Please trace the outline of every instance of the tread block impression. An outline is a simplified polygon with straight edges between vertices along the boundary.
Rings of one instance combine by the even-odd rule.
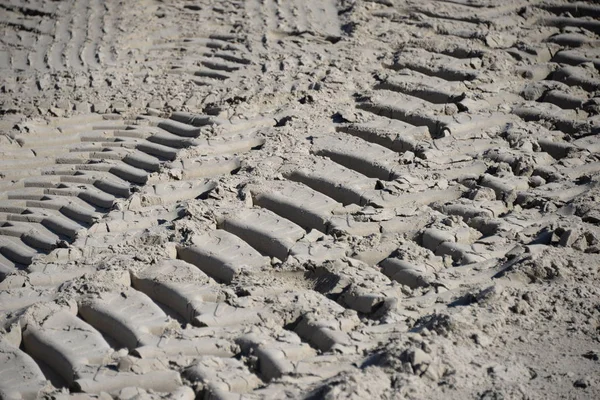
[[[270,211],[263,209],[248,209],[226,216],[222,224],[223,229],[239,237],[261,252],[281,260],[285,260],[294,244],[303,237],[306,233],[304,229],[289,220],[285,219]]]
[[[194,245],[185,247],[180,245],[177,250],[178,256],[181,259],[196,266],[207,275],[221,282],[229,283],[243,271],[259,270],[269,263],[267,258],[263,256],[247,243],[235,235],[225,230],[215,230],[194,238]]]
[[[197,326],[221,326],[256,322],[259,318],[255,310],[232,307],[225,303],[225,296],[213,280],[195,266],[181,260],[164,260],[157,265],[149,267],[138,273],[133,273],[132,282],[134,288],[143,292],[157,302],[166,305],[190,322]]]
[[[307,229],[316,229],[322,232],[327,232],[329,222],[335,212],[341,210],[342,205],[329,197],[304,185],[289,181],[274,182],[267,188],[261,186],[251,187],[250,191],[252,194],[254,204],[267,209]]]

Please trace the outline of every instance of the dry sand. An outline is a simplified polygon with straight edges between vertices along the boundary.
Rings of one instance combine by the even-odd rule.
[[[139,0],[5,0],[0,9],[0,399],[135,398],[209,399],[318,398],[497,399],[600,398],[600,72],[600,7],[593,2],[508,0],[369,1],[351,0]]]

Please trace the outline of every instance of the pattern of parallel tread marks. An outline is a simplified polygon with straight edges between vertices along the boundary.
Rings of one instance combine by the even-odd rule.
[[[150,348],[139,347],[135,350],[146,357],[153,354],[188,354],[196,356],[213,355],[224,357],[231,357],[225,342],[200,336],[181,340],[162,340],[154,334],[167,328],[174,329],[176,324],[142,294],[131,289],[127,289],[122,292],[112,293],[105,293],[97,299],[89,299],[81,301],[80,314],[92,322],[92,326],[76,316],[76,311],[58,308],[55,304],[47,304],[49,308],[40,310],[45,316],[40,322],[29,320],[22,333],[23,347],[27,354],[15,354],[25,361],[12,367],[25,368],[28,354],[43,362],[57,374],[61,376],[69,386],[82,392],[93,393],[107,392],[115,393],[125,387],[133,386],[161,392],[172,392],[183,385],[179,373],[165,368],[148,360],[130,360],[143,368],[134,367],[127,371],[117,368],[113,358],[114,350],[102,335],[100,331],[128,333],[140,338],[146,337],[146,343],[152,343]],[[10,372],[1,375],[6,381],[0,380],[0,388],[26,394],[26,390],[10,382]],[[128,306],[143,312],[134,319],[140,324],[126,322],[129,316]],[[102,319],[98,317],[104,304],[104,317],[112,321],[110,327],[104,326]],[[127,338],[116,336],[117,342],[127,342]],[[31,368],[31,372],[28,376],[35,378],[35,370]],[[2,354],[11,353],[6,349],[2,348]],[[95,306],[95,313],[87,308]],[[155,351],[156,346],[160,346],[160,352]],[[38,388],[31,382],[32,390]]]
[[[61,310],[52,313],[39,325],[35,323],[29,323],[23,333],[23,339],[25,351],[44,362],[64,378],[67,383],[81,391],[95,393],[102,391],[113,392],[132,385],[159,391],[171,391],[182,385],[179,374],[175,371],[161,370],[147,371],[139,373],[116,371],[111,363],[111,355],[114,351],[99,332],[92,326],[86,323],[69,311]],[[133,292],[127,292],[130,296]]]
[[[0,24],[10,27],[1,41],[3,46],[1,68],[19,71],[32,69],[41,71],[70,69],[74,71],[81,70],[96,69],[102,65],[108,65],[113,61],[115,52],[113,48],[115,39],[112,33],[119,14],[120,3],[93,0],[56,2],[29,2],[25,3],[14,0],[8,0],[1,5]],[[19,34],[14,36],[14,28],[19,29]]]
[[[256,328],[249,329],[243,325],[256,322],[241,318],[248,309],[237,309],[235,315],[227,313],[232,327],[226,330],[207,328],[182,328],[153,301],[162,300],[180,309],[182,315],[205,302],[218,301],[224,297],[209,278],[193,266],[181,260],[164,260],[157,265],[132,273],[134,287],[149,293],[153,297],[147,297],[141,292],[124,286],[118,291],[86,296],[80,300],[78,310],[63,307],[53,303],[39,304],[36,316],[28,317],[22,332],[24,354],[4,347],[4,341],[0,352],[23,361],[10,366],[17,372],[29,371],[31,379],[27,388],[15,383],[10,372],[2,374],[0,385],[4,393],[11,391],[27,397],[27,390],[38,391],[41,385],[36,380],[46,383],[44,376],[30,356],[44,363],[74,389],[91,394],[103,392],[114,394],[125,387],[134,386],[159,392],[172,392],[181,387],[182,382],[178,372],[166,368],[165,363],[156,361],[185,356],[193,357],[194,363],[183,371],[183,375],[192,382],[205,383],[204,394],[226,397],[230,394],[252,394],[266,382],[287,375],[294,377],[309,377],[316,373],[323,379],[353,368],[354,357],[340,359],[336,356],[320,355],[294,332],[281,329],[275,336]],[[350,339],[329,321],[317,320],[306,314],[297,329],[325,352],[337,343],[347,343]],[[113,339],[117,344],[124,345],[140,358],[128,358],[131,367],[126,372],[117,367],[118,359],[114,359]],[[256,371],[260,378],[233,356],[252,354],[257,357]],[[180,332],[174,339],[161,335],[165,330]],[[221,320],[225,315],[220,311],[214,315]],[[123,275],[122,284],[128,284],[127,275]],[[108,341],[100,332],[106,333],[113,340]],[[346,329],[352,329],[354,322],[350,322]],[[335,308],[339,314],[344,310]],[[186,317],[193,318],[193,312]]]
[[[448,190],[393,194],[377,188],[378,182],[374,179],[370,179],[364,175],[327,160],[315,160],[315,164],[310,168],[293,169],[289,172],[284,174],[287,178],[304,184],[315,190],[344,204],[373,205],[377,207],[396,207],[418,204],[422,205],[445,199],[453,199],[461,196],[462,192],[461,188],[452,188]]]
[[[19,237],[26,244],[42,251],[49,251],[56,247],[57,243],[60,239],[58,235],[47,228],[43,224],[37,223],[29,223],[31,224],[10,221],[5,223],[0,229],[0,234],[2,235]]]
[[[576,1],[568,4],[544,4],[540,5],[540,7],[554,13],[559,15],[561,14],[568,13],[574,17],[585,17],[600,18],[600,6],[590,4],[586,2],[580,2]]]
[[[39,252],[23,243],[20,239],[16,239],[10,236],[5,236],[3,235],[0,239],[0,253],[10,260],[16,264],[23,265],[30,265],[33,259]]]
[[[316,242],[313,247],[308,246],[308,253],[305,247],[308,243],[302,241],[307,232],[291,221],[274,213],[267,208],[252,208],[225,215],[221,224],[221,229],[194,239],[199,244],[178,247],[178,257],[195,265],[216,279],[229,283],[240,276],[243,269],[249,271],[263,269],[270,263],[256,251],[259,251],[284,262],[289,255],[296,257],[303,256],[313,260],[322,262],[328,260],[333,261],[345,256],[345,252],[337,252],[328,244],[320,245]],[[383,275],[374,270],[372,271],[354,271],[360,275],[369,275],[372,284],[367,287],[347,285],[342,294],[337,294],[337,302],[343,306],[367,314],[371,313],[385,303],[388,296],[382,292],[382,286],[389,286],[389,280]],[[345,271],[335,268],[328,271],[320,271],[312,280],[325,282],[321,288],[316,290],[325,294],[331,289],[327,283],[327,276],[342,282],[353,282],[353,273],[349,274]],[[344,341],[336,334],[329,334],[326,329],[327,344],[332,340]],[[282,209],[275,203],[269,203],[270,208]],[[290,184],[288,188],[299,189],[298,185]],[[328,253],[330,257],[323,257],[322,252]],[[315,329],[320,326],[315,324]]]
[[[596,70],[600,67],[600,54],[594,44],[597,40],[594,35],[588,36],[561,28],[572,27],[584,28],[597,34],[600,33],[600,23],[597,19],[600,15],[600,7],[583,2],[575,2],[566,4],[541,4],[536,6],[544,10],[544,14],[537,22],[543,25],[560,28],[560,32],[549,37],[545,40],[562,47],[555,51],[548,65],[551,69],[535,78],[537,83],[528,86],[535,88],[535,84],[547,88],[538,96],[532,96],[533,92],[526,87],[522,94],[528,100],[536,100],[540,104],[532,103],[514,107],[512,112],[526,121],[539,121],[550,127],[561,131],[576,139],[597,134],[599,130],[594,117],[598,113],[594,109],[592,96],[600,87],[600,78]]]
[[[511,121],[510,115],[499,113],[489,113],[478,115],[472,115],[464,113],[460,113],[454,116],[443,115],[443,105],[431,103],[412,96],[385,90],[378,90],[365,101],[358,104],[359,108],[379,116],[398,120],[409,125],[427,127],[431,136],[437,138],[452,135],[459,137],[479,129],[501,128]]]
[[[512,23],[503,17],[532,3],[515,0],[500,4],[492,0],[436,0],[409,4],[410,15],[400,22],[448,36],[449,44],[427,39],[409,40],[373,88],[374,94],[359,103],[361,123],[336,126],[336,133],[311,136],[305,164],[286,163],[280,179],[261,186],[247,186],[253,207],[215,212],[218,228],[189,238],[188,245],[176,247],[178,260],[166,260],[121,274],[121,289],[95,292],[78,299],[77,310],[60,310],[24,325],[22,351],[0,342],[0,356],[18,360],[8,372],[0,367],[0,396],[35,397],[45,378],[30,356],[45,363],[76,391],[113,394],[128,386],[201,398],[301,397],[294,380],[308,385],[357,368],[357,360],[339,355],[354,352],[355,337],[381,338],[409,329],[402,324],[365,324],[360,320],[384,315],[402,298],[411,316],[427,312],[427,306],[413,307],[421,298],[405,298],[394,282],[414,288],[439,285],[438,276],[452,276],[447,266],[480,263],[501,257],[530,238],[526,231],[537,216],[522,211],[541,207],[536,201],[546,197],[558,204],[581,189],[537,196],[534,186],[557,183],[567,177],[574,180],[600,171],[600,162],[577,163],[572,155],[598,150],[596,119],[586,119],[591,94],[600,80],[584,63],[599,67],[597,52],[585,48],[594,42],[571,36],[555,37],[555,44],[576,43],[577,50],[561,50],[546,58],[534,43],[527,51],[517,47],[505,49],[518,66],[546,71],[540,75],[514,74],[547,85],[540,98],[522,100],[513,92],[499,103],[486,98],[490,90],[479,87],[496,78],[493,68],[484,67],[489,45],[486,34]],[[74,127],[65,127],[39,135],[46,149],[35,148],[37,136],[18,138],[22,148],[11,148],[9,160],[0,166],[4,181],[12,181],[0,203],[0,278],[27,264],[99,219],[118,197],[128,197],[136,185],[146,185],[149,174],[167,168],[181,169],[184,180],[232,172],[243,164],[237,156],[266,143],[252,129],[262,123],[232,123],[210,116],[176,113],[168,120],[144,118],[151,126]],[[309,33],[335,43],[340,37],[337,11],[332,1],[287,2],[250,0],[244,5],[264,41]],[[201,86],[230,78],[252,61],[250,55],[235,37],[217,36],[156,44],[155,51],[180,52],[171,72],[189,74]],[[75,33],[88,23],[88,39],[75,35],[58,46],[62,58],[50,61],[76,69],[102,64],[97,54],[101,29],[88,2],[79,2],[71,23]],[[539,7],[558,16],[540,20],[549,26],[584,26],[597,33],[598,8],[582,2],[558,6],[544,4]],[[204,181],[149,185],[141,189],[148,205],[193,198],[214,187]],[[401,232],[404,238],[368,264],[337,236],[341,232],[373,238]],[[293,272],[295,281],[309,288],[273,295],[282,289],[265,285],[264,276],[281,280],[280,262],[291,257],[314,268]],[[529,126],[518,118],[534,122],[526,145],[513,144],[510,125]],[[53,297],[46,292],[9,301],[8,310]],[[200,392],[188,393],[175,369],[185,357],[194,360],[182,373]],[[8,11],[44,18],[47,10],[27,10],[11,5]],[[122,358],[118,366],[112,346],[124,346],[133,357]],[[26,387],[13,381],[14,370],[29,377]],[[207,126],[216,126],[227,131],[218,137],[206,134]],[[29,34],[47,29],[22,22]],[[302,306],[303,293],[320,298]],[[120,371],[128,363],[142,374]],[[562,132],[543,131],[537,122],[557,129]],[[22,171],[24,164],[37,167],[32,173]],[[441,305],[453,288],[435,300]],[[178,149],[191,148],[184,160]],[[26,61],[35,66],[39,53]],[[36,35],[23,34],[24,42]],[[188,56],[200,47],[199,56]]]
[[[353,170],[344,167],[327,159],[315,159],[314,164],[309,167],[295,168],[284,174],[286,178],[303,184],[345,205],[354,204],[363,206],[368,205],[380,208],[385,207],[404,207],[418,205],[425,205],[444,199],[454,199],[460,197],[463,191],[459,185],[448,189],[406,193],[394,193],[378,187],[382,184],[379,180],[370,178]]]
[[[544,16],[539,20],[542,24],[561,28],[566,27],[573,27],[584,28],[597,34],[600,33],[600,21],[596,20],[600,17],[600,7],[596,5],[592,5],[584,2],[575,2],[568,4],[548,4],[540,5],[540,7],[556,15],[554,16]],[[567,14],[570,16],[563,16]]]
[[[176,39],[156,44],[150,49],[157,54],[157,59],[164,60],[166,53],[171,73],[189,76],[192,82],[204,86],[213,84],[215,80],[227,80],[238,71],[252,63],[249,53],[243,44],[243,40],[234,36],[224,35],[215,35],[204,38],[200,37],[196,38]],[[199,53],[198,56],[190,55]]]
[[[415,243],[440,257],[450,257],[455,264],[467,264],[479,262],[492,257],[500,257],[510,249],[501,247],[494,254],[485,250],[485,243],[504,230],[520,230],[519,226],[513,226],[497,216],[507,211],[503,204],[512,205],[517,199],[518,191],[530,189],[528,185],[516,180],[506,180],[487,174],[488,168],[485,162],[476,160],[481,152],[494,148],[505,148],[509,145],[498,135],[517,120],[505,112],[497,112],[496,102],[477,104],[479,77],[485,82],[488,72],[484,67],[483,58],[489,50],[478,40],[486,38],[476,33],[479,24],[497,17],[514,13],[526,3],[517,1],[497,7],[489,2],[453,1],[437,1],[424,3],[414,7],[415,12],[425,14],[437,28],[437,34],[451,36],[446,38],[425,35],[426,39],[412,39],[393,55],[393,61],[383,66],[396,72],[377,76],[379,83],[373,88],[374,92],[360,100],[356,107],[376,115],[375,119],[367,123],[340,125],[336,128],[338,132],[351,135],[367,142],[375,143],[399,154],[409,151],[424,161],[421,172],[411,171],[411,175],[429,179],[427,174],[438,174],[452,182],[475,179],[476,184],[493,190],[496,201],[501,205],[493,212],[476,203],[464,205],[466,190],[458,189],[453,196],[442,190],[437,198],[428,190],[410,195],[430,200],[423,202],[442,214],[462,217],[469,235],[460,230],[452,232],[432,226],[420,229]],[[437,268],[424,268],[391,257],[380,265],[381,271],[390,278],[413,287],[426,286]],[[334,184],[335,167],[327,165],[328,176],[317,177],[307,173],[291,172],[286,177],[306,184],[346,204],[349,198],[336,194],[340,186]],[[547,97],[548,102],[560,102],[574,109],[585,101],[551,93]],[[337,163],[345,164],[339,155],[316,149],[315,154],[326,156]],[[443,19],[466,21],[464,32],[462,22],[445,31]],[[447,104],[457,103],[458,113],[448,117],[445,112]],[[409,175],[397,162],[392,179]],[[573,131],[586,125],[565,121],[565,125]],[[388,201],[379,204],[385,208],[394,202],[388,194]],[[567,53],[564,57],[573,61],[581,59]],[[537,55],[537,60],[548,61],[545,55]],[[350,197],[359,198],[356,188]],[[519,100],[519,96],[511,95],[510,100]],[[473,239],[464,241],[465,234]],[[365,172],[345,163],[359,172]],[[516,107],[512,112],[519,115]],[[355,178],[352,183],[361,182]],[[502,25],[508,21],[498,21]],[[354,200],[358,204],[367,204]]]
[[[32,127],[32,133],[17,135],[16,140],[22,146],[12,151],[16,157],[26,155],[22,162],[17,158],[5,160],[0,165],[0,172],[7,187],[0,197],[0,238],[7,237],[0,249],[4,257],[19,265],[28,265],[37,252],[48,252],[54,249],[62,239],[74,239],[80,230],[90,226],[103,217],[118,198],[129,198],[134,186],[146,184],[150,173],[159,172],[164,168],[175,168],[182,171],[182,178],[192,180],[232,173],[241,167],[241,162],[237,155],[261,147],[266,140],[254,134],[254,127],[274,125],[274,121],[268,119],[233,123],[210,116],[174,112],[173,119],[165,120],[144,116],[151,126],[130,125],[127,121],[108,119],[98,115],[78,116],[59,125]],[[147,198],[160,204],[188,196],[194,198],[213,188],[200,182],[175,192],[163,185],[155,186]],[[221,125],[224,133],[217,137],[208,137],[203,131],[210,125]],[[178,159],[179,149],[193,147],[197,157]],[[4,274],[11,268],[11,263],[3,263]],[[49,156],[35,156],[43,149]]]

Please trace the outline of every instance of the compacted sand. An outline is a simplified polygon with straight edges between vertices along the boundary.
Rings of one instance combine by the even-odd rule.
[[[3,0],[0,9],[0,399],[70,398],[275,399],[287,398],[422,399],[499,399],[600,398],[600,6],[593,2],[554,0],[228,0]]]

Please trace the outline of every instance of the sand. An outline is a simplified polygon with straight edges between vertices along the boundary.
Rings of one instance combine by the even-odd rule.
[[[289,398],[528,399],[600,397],[600,152],[599,126],[600,7],[591,2],[460,0],[433,1],[275,0],[222,1],[9,0],[0,9],[0,398],[238,399]]]

